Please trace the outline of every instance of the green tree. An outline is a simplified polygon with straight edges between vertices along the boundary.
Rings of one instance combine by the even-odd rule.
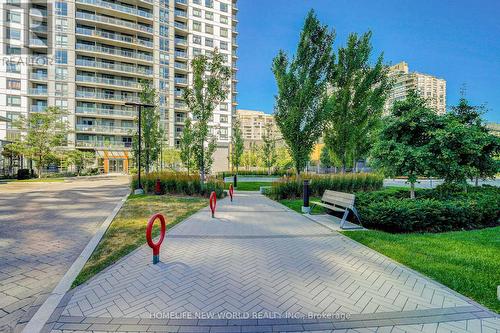
[[[68,124],[64,118],[67,113],[56,107],[48,107],[43,111],[30,113],[28,117],[22,116],[13,123],[15,127],[19,128],[22,134],[20,142],[18,144],[19,151],[25,156],[35,161],[38,169],[38,178],[42,177],[43,168],[48,166],[54,159],[57,148],[66,144],[67,140]]]
[[[265,126],[264,133],[262,137],[263,141],[261,152],[262,152],[262,159],[264,167],[266,167],[268,171],[268,175],[271,175],[271,169],[276,163],[277,158],[276,145],[276,139],[274,136],[273,128],[271,123],[267,123]]]
[[[391,114],[384,119],[384,125],[380,133],[378,140],[375,144],[372,152],[374,165],[383,171],[386,176],[407,176],[411,186],[410,193],[410,198],[415,199],[415,184],[419,176],[431,175],[433,169],[431,164],[434,157],[430,144],[436,131],[440,126],[440,122],[439,118],[435,112],[426,106],[426,100],[420,97],[417,92],[411,91],[405,100],[395,102]]]
[[[195,139],[192,127],[191,119],[188,116],[185,121],[184,127],[180,141],[180,158],[189,175],[191,170],[193,170],[195,166],[194,153],[194,145]]]
[[[143,163],[146,173],[149,173],[154,162],[157,161],[161,150],[161,142],[163,139],[163,131],[160,126],[160,115],[157,108],[147,108],[143,107],[141,113],[141,137],[142,144],[141,151],[141,162]],[[140,82],[142,90],[139,95],[141,103],[156,105],[157,103],[156,98],[157,94],[155,88],[152,86],[150,81],[144,80]],[[133,146],[134,156],[138,156],[139,152],[138,137],[138,133],[136,132],[133,138]]]
[[[216,49],[211,56],[203,55],[198,55],[192,60],[191,64],[193,76],[193,83],[191,87],[184,90],[184,99],[196,122],[193,127],[194,139],[194,153],[197,169],[200,171],[201,181],[205,183],[205,176],[213,162],[213,154],[216,148],[215,138],[209,136],[209,132],[208,123],[213,114],[215,107],[227,99],[229,88],[229,81],[231,77],[231,71],[229,67],[225,65],[223,56]]]
[[[233,134],[231,139],[232,143],[231,158],[232,163],[232,167],[236,169],[237,174],[240,164],[241,166],[241,161],[244,149],[244,143],[242,134],[240,120],[236,119],[233,125]]]
[[[289,152],[289,150],[285,147],[278,147],[276,150],[276,156],[277,154],[276,163],[277,169],[282,170],[287,170],[293,167],[294,164]]]
[[[361,157],[366,157],[371,147],[371,135],[379,125],[384,106],[390,86],[390,82],[387,76],[387,69],[383,62],[383,55],[379,56],[374,66],[369,65],[372,51],[371,38],[372,33],[368,32],[360,36],[354,33],[349,36],[346,48],[339,48],[337,62],[330,78],[330,101],[331,109],[324,138],[327,146],[341,162],[342,172],[344,172],[348,163],[354,163]]]
[[[181,153],[179,149],[172,148],[170,147],[166,147],[168,148],[163,148],[162,157],[164,165],[169,169],[174,170],[178,170],[178,165],[182,162],[181,157]]]
[[[94,155],[90,152],[86,152],[79,150],[73,150],[66,152],[65,156],[66,158],[65,162],[66,166],[74,166],[75,169],[78,176],[80,175],[82,170],[84,170],[86,166],[94,157]]]
[[[292,157],[297,175],[305,168],[314,145],[323,132],[327,111],[327,91],[328,76],[332,69],[334,56],[332,50],[334,35],[326,26],[321,25],[312,9],[308,14],[303,27],[295,56],[290,60],[283,50],[274,58],[272,68],[277,84],[278,93],[276,97],[275,112],[275,118]]]
[[[321,150],[320,157],[320,164],[322,168],[330,168],[334,165],[330,149],[325,145],[324,145]]]

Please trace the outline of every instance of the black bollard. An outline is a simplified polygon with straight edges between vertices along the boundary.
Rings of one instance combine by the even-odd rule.
[[[309,180],[304,180],[303,183],[303,203],[302,212],[305,213],[310,213],[309,198],[310,193],[309,190]]]
[[[233,182],[234,184],[234,188],[237,188],[237,176],[235,173]]]

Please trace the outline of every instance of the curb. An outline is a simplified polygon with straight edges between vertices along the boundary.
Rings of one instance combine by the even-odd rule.
[[[111,213],[102,224],[79,256],[71,266],[45,301],[24,328],[22,333],[40,333],[51,316],[65,295],[70,289],[73,282],[84,266],[97,246],[117,214],[125,202],[129,194],[127,193],[115,207]]]

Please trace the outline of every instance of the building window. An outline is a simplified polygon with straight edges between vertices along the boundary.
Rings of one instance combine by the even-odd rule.
[[[228,116],[226,115],[220,115],[220,123],[228,123]]]
[[[201,46],[201,37],[196,35],[193,35],[193,43],[196,44],[200,44]]]
[[[193,0],[193,4],[201,5],[201,0]]]
[[[205,27],[205,32],[208,34],[213,34],[214,28],[213,29],[213,25],[210,24],[206,24]]]
[[[12,45],[7,45],[7,51],[6,49],[8,55],[20,55],[21,53],[21,49],[20,47],[10,46]]]
[[[223,37],[228,37],[228,29],[224,28],[220,28],[220,36]]]
[[[67,64],[68,62],[68,58],[67,51],[61,50],[57,50],[56,53],[56,63],[59,64]]]
[[[55,23],[55,27],[56,31],[60,31],[63,32],[68,30],[68,23],[67,19],[63,18],[56,18]]]
[[[61,109],[66,110],[68,109],[68,101],[64,99],[56,99],[55,102],[55,106]],[[67,90],[67,87],[66,88]]]
[[[22,89],[21,88],[21,80],[19,79],[15,79],[7,78],[6,83],[7,89],[18,90]]]
[[[20,118],[20,114],[16,112],[7,112],[6,114],[6,118],[10,120],[10,122],[7,122],[7,129],[11,129],[18,128],[12,124]]]
[[[68,92],[68,84],[66,83],[56,83],[55,86],[55,92],[56,96],[67,96]]]
[[[67,16],[68,12],[67,7],[67,3],[65,2],[56,2],[55,6],[56,10],[56,15],[61,16]]]
[[[161,25],[160,28],[160,35],[166,37],[168,37],[168,26],[164,25]]]
[[[7,62],[6,65],[6,71],[9,73],[20,73],[21,71],[20,65],[19,63],[11,62]]]
[[[7,12],[7,16],[6,18],[7,22],[16,23],[21,23],[21,14],[20,12],[8,10]]]
[[[193,8],[193,16],[197,17],[201,17],[201,10],[197,8]]]
[[[205,14],[205,18],[208,20],[213,20],[213,13],[208,11],[206,11]]]
[[[60,34],[56,35],[56,47],[58,47],[63,48],[68,46],[68,39],[67,35],[58,35]]]
[[[228,24],[228,17],[223,15],[221,15],[220,18],[220,23],[227,24]]]
[[[209,8],[213,8],[213,0],[205,0],[205,6]]]
[[[224,41],[221,41],[220,44],[220,49],[223,50],[228,50],[228,43]]]
[[[67,80],[68,78],[68,69],[63,67],[56,67],[55,72],[55,76],[56,80]]]
[[[17,40],[21,40],[21,30],[19,29],[11,28],[7,28],[7,38],[10,39]]]
[[[226,128],[221,128],[219,131],[220,138],[223,139],[227,139],[228,137],[228,129]]]
[[[21,106],[21,97],[19,96],[7,95],[7,100],[6,102],[7,106]]]
[[[224,12],[228,12],[228,5],[226,3],[222,3],[221,1],[220,6],[220,11]]]
[[[199,48],[193,48],[193,56],[201,55],[202,54],[202,50]]]
[[[209,47],[213,47],[213,39],[211,38],[205,38],[205,46]]]
[[[197,21],[193,21],[193,30],[196,31],[201,32],[201,23]]]

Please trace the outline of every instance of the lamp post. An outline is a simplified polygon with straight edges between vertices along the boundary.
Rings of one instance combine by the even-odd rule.
[[[134,194],[144,194],[144,191],[142,187],[141,180],[141,160],[142,138],[142,131],[141,120],[142,108],[144,107],[155,108],[155,105],[150,104],[146,103],[131,102],[127,102],[126,101],[125,106],[129,106],[138,107],[138,157],[137,155],[138,161],[138,186],[136,190],[135,188]]]

